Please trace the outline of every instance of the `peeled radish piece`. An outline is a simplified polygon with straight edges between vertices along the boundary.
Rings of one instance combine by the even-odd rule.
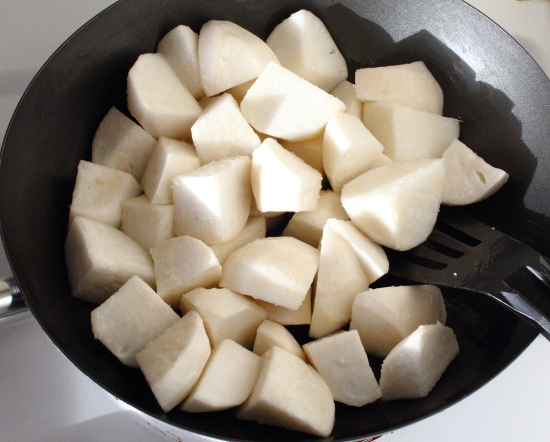
[[[374,160],[371,164],[370,169],[372,169],[386,165],[387,165],[393,162],[388,156],[383,153],[380,153]]]
[[[255,82],[256,78],[253,79],[246,82],[233,87],[227,90],[228,93],[232,95],[235,100],[240,104],[242,100],[254,82]]]
[[[258,328],[254,344],[253,351],[257,355],[261,356],[274,346],[280,347],[284,349],[306,361],[306,358],[301,346],[290,332],[282,325],[270,320],[264,320]]]
[[[458,342],[452,329],[438,323],[420,327],[397,345],[389,354],[382,364],[380,383],[383,401],[402,399],[411,399],[424,397],[428,395],[449,365],[459,352]]]
[[[328,92],[349,76],[345,60],[323,22],[311,12],[306,10],[296,12],[276,26],[266,41],[279,59],[281,65],[313,84]]]
[[[458,140],[454,140],[444,153],[442,157],[445,161],[446,172],[442,198],[442,203],[449,205],[464,205],[474,203],[484,199],[492,195],[504,185],[508,179],[509,175],[505,171],[491,166],[464,144]]]
[[[300,158],[306,163],[324,175],[324,171],[322,161],[322,153],[323,137],[322,135],[312,139],[294,142],[284,141],[286,140],[280,140],[280,144],[287,150],[293,153]]]
[[[362,109],[363,103],[359,101],[357,97],[356,86],[352,83],[346,80],[344,80],[333,89],[330,93],[341,101],[345,104],[346,108],[345,112],[350,114],[358,118],[362,118]]]
[[[377,243],[396,250],[408,250],[422,243],[432,231],[439,211],[445,173],[445,163],[441,158],[401,162],[397,162],[368,171],[346,184],[342,191],[342,204],[356,227]]]
[[[311,296],[311,290],[309,290],[301,306],[297,310],[292,310],[260,300],[256,300],[256,303],[262,307],[267,313],[267,319],[278,323],[282,325],[294,325],[311,324],[311,318],[312,303]]]

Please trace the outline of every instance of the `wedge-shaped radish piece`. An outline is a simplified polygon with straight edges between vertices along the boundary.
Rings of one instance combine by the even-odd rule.
[[[253,79],[257,78],[269,61],[279,63],[278,58],[263,40],[236,24],[228,21],[212,20],[204,24],[200,30],[198,51],[202,84],[207,96],[212,96]]]
[[[372,135],[358,117],[345,113],[335,113],[328,122],[324,133],[322,154],[323,166],[332,188],[336,192],[340,192],[344,184],[370,169],[372,163],[385,147]]]
[[[362,115],[362,109],[363,103],[359,101],[357,97],[356,86],[352,83],[346,80],[344,80],[333,89],[330,93],[341,101],[345,104],[346,108],[345,112],[355,116],[360,119]]]
[[[261,356],[274,346],[280,347],[284,349],[306,361],[306,357],[302,348],[291,333],[281,324],[266,319],[258,328],[254,344],[253,351],[257,355]]]
[[[174,216],[174,230],[176,235],[188,235],[198,238],[208,244],[217,244],[226,242],[233,239],[244,227],[248,219],[250,211],[252,194],[250,180],[251,160],[247,157],[238,157],[211,162],[195,170],[178,176],[173,179]]]
[[[262,356],[261,366],[259,376],[252,393],[238,410],[236,415],[238,419],[250,420],[316,435],[322,437],[329,436],[334,426],[335,414],[335,405],[329,388],[317,372],[300,358],[281,348],[275,346]]]
[[[253,217],[263,217],[267,220],[271,218],[279,217],[280,216],[286,213],[287,212],[281,211],[273,211],[261,212],[258,208],[254,197],[253,195],[251,203],[250,216]]]
[[[170,306],[163,301],[150,286],[137,276],[132,276],[121,288],[102,304],[91,312],[91,323],[94,337],[102,342],[123,364],[134,367],[138,367],[135,355],[140,351],[151,341],[177,321],[179,317]]]
[[[358,293],[368,289],[369,280],[349,243],[329,226],[325,225],[320,247],[320,262],[314,292],[314,298],[312,318],[309,333],[310,338],[318,338],[334,332],[345,326],[351,319],[353,301]]]
[[[151,204],[145,195],[129,199],[123,202],[121,206],[122,214],[121,230],[126,234],[137,242],[145,251],[149,251],[156,244],[164,240],[174,237],[173,228],[173,205],[163,205]]]
[[[311,288],[307,294],[301,306],[296,310],[292,310],[266,302],[265,301],[257,300],[256,301],[267,313],[267,319],[278,323],[282,325],[296,325],[311,324],[311,318],[312,305],[311,294]]]
[[[418,285],[416,286],[409,286],[387,287],[368,290],[357,295],[353,304],[350,328],[358,331],[367,353],[383,358],[403,339],[417,329],[419,325],[432,324],[437,322],[446,323],[446,312],[443,297],[439,288],[432,285]]]
[[[314,247],[318,247],[323,231],[323,227],[328,219],[333,218],[344,220],[348,220],[349,218],[342,205],[340,195],[330,190],[321,190],[317,207],[312,211],[307,211],[295,213],[290,220],[283,232],[283,236],[291,236],[309,244]]]
[[[178,139],[187,138],[190,133],[190,129],[202,111],[202,109],[193,96],[181,82],[162,54],[141,54],[128,73],[127,91],[128,97],[128,109],[145,130],[157,139],[161,136]]]
[[[184,399],[192,389],[199,378],[206,363],[211,353],[211,347],[200,315],[193,311],[188,313],[148,344],[136,356],[137,362],[160,406],[166,412],[170,411]]]
[[[336,333],[305,344],[303,348],[308,359],[326,382],[332,393],[335,401],[341,402],[347,405],[359,407],[374,402],[382,396],[378,383],[370,366],[369,361],[356,330],[351,330]]]
[[[252,189],[257,207],[261,212],[276,211],[291,211],[295,212],[312,210],[316,208],[322,184],[322,175],[298,157],[285,149],[273,139],[268,138],[253,152],[251,176]]]
[[[464,144],[458,140],[454,140],[444,153],[442,158],[445,159],[446,172],[442,198],[442,203],[449,205],[465,205],[480,201],[492,195],[504,185],[508,179],[509,175],[505,171],[491,166]]]
[[[210,246],[222,266],[228,256],[236,250],[257,239],[264,238],[266,237],[266,221],[264,217],[259,216],[257,217],[250,217],[242,230],[238,233],[236,237],[229,241],[224,243],[212,245]]]
[[[94,136],[92,144],[92,162],[117,169],[129,173],[139,182],[155,146],[156,140],[140,126],[113,106],[108,112],[100,124]]]
[[[420,327],[397,345],[390,353],[384,361],[382,365],[380,383],[383,401],[402,399],[411,399],[424,397],[428,395],[449,365],[459,352],[458,342],[452,329],[438,323]]]
[[[65,252],[68,274],[72,295],[77,298],[94,303],[99,304],[106,300],[134,275],[138,276],[151,286],[155,287],[153,264],[150,256],[136,242],[119,230],[111,226],[93,220],[78,216],[70,223],[65,245]]]
[[[191,392],[179,408],[184,411],[191,412],[204,412],[225,410],[242,404],[251,393],[259,373],[260,365],[260,357],[231,340],[226,339],[212,349],[211,355],[200,378]]]
[[[225,339],[230,339],[247,348],[252,349],[257,329],[266,318],[266,312],[252,300],[225,288],[217,288],[207,289],[199,287],[182,296],[180,304],[180,311],[185,312],[196,309],[204,321],[206,330],[212,346],[216,346]]]
[[[403,162],[397,162],[368,171],[346,184],[342,191],[342,204],[356,227],[377,243],[396,250],[408,250],[423,242],[432,231],[439,211],[445,173],[445,165],[443,159],[427,159]]]
[[[208,246],[198,239],[188,236],[175,237],[158,243],[150,250],[154,263],[154,269],[158,295],[174,308],[178,307],[182,295],[198,287],[211,287],[216,285],[220,278],[222,269],[214,253]]]
[[[303,302],[316,274],[319,261],[319,251],[305,243],[290,237],[270,237],[257,240],[237,250],[228,257],[223,266],[223,273],[219,285],[249,296],[294,310],[298,309]]]
[[[205,94],[201,82],[198,52],[198,35],[187,26],[179,25],[166,34],[157,45],[157,52],[161,53],[166,59],[182,83],[196,100]]]
[[[231,95],[226,93],[221,96],[207,107],[191,128],[193,143],[203,164],[214,161],[237,156],[251,156],[253,151],[261,144],[260,139],[243,116],[235,99]]]
[[[267,43],[278,57],[281,65],[313,84],[326,91],[330,91],[349,76],[345,60],[323,22],[311,12],[306,10],[296,12],[276,26],[267,39]]]
[[[346,107],[341,101],[276,63],[270,62],[249,90],[241,103],[241,109],[248,122],[258,131],[273,137],[291,141],[300,141],[310,139],[320,135],[329,119],[334,113],[344,111]]]
[[[458,138],[459,132],[459,120],[449,118],[397,104],[387,103],[364,103],[363,108],[363,122],[373,135],[381,142],[385,149],[384,153],[394,161],[403,161],[426,158],[439,158],[454,139]]]
[[[388,156],[383,153],[380,153],[375,159],[372,164],[371,163],[370,169],[372,169],[386,165],[387,165],[393,162]]]
[[[442,115],[443,105],[443,92],[440,86],[423,61],[417,61],[412,63],[390,66],[358,69],[355,74],[355,81],[358,99],[364,102],[368,101],[397,103],[426,112]]]
[[[141,188],[132,175],[123,171],[81,160],[78,166],[76,181],[72,197],[69,216],[71,221],[77,216],[82,216],[119,228],[121,221],[121,203],[128,199],[139,195]]]
[[[172,180],[178,175],[197,169],[201,166],[200,160],[193,146],[186,142],[163,137],[160,137],[152,154],[147,164],[141,183],[145,194],[153,204],[172,204],[173,200],[172,189]]]
[[[285,149],[293,153],[300,158],[306,163],[324,175],[324,171],[322,161],[322,154],[323,136],[321,135],[312,139],[294,142],[292,142],[281,140],[280,143]]]

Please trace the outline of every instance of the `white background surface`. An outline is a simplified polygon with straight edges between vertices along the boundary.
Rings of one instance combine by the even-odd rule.
[[[67,441],[160,441],[161,437],[136,420],[133,412],[126,406],[107,394],[81,373],[56,349],[33,319],[29,318],[0,328],[0,441],[62,442]],[[379,441],[434,442],[438,441],[453,442],[517,441],[546,442],[550,440],[550,343],[540,337],[503,373],[485,387],[460,403],[431,418],[382,437]],[[61,43],[90,18],[113,2],[109,0],[0,0],[0,136],[4,133],[12,113],[26,86],[38,69]],[[550,75],[550,3],[512,0],[469,0],[471,4],[492,18],[520,42],[546,72]],[[5,259],[0,252],[0,274],[10,273]]]

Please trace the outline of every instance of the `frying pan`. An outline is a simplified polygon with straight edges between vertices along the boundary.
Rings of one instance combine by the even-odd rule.
[[[113,104],[126,113],[125,84],[127,72],[139,54],[154,51],[159,38],[178,24],[187,24],[196,31],[209,19],[230,19],[265,39],[276,24],[298,9],[309,9],[323,20],[347,60],[350,74],[357,68],[424,60],[445,91],[444,115],[461,119],[461,139],[493,165],[510,172],[510,180],[498,194],[468,209],[477,217],[549,256],[550,252],[550,201],[548,197],[550,166],[550,81],[524,50],[493,22],[460,0],[261,0],[122,0],[96,17],[72,36],[48,61],[30,85],[12,118],[0,156],[0,220],[5,248],[15,276],[30,309],[55,344],[82,371],[109,392],[139,410],[174,427],[225,440],[268,441],[314,441],[312,436],[234,419],[232,411],[207,414],[163,413],[138,370],[122,366],[92,335],[89,315],[94,306],[71,297],[65,268],[63,248],[67,228],[68,210],[79,159],[90,159],[93,134],[106,112]],[[439,412],[483,386],[513,361],[536,336],[535,330],[490,300],[455,291],[444,291],[451,326],[456,332],[461,351],[429,396],[424,399],[376,403],[358,409],[337,404],[336,423],[331,440],[356,440],[387,432]],[[296,335],[302,340],[305,330],[295,329]],[[376,371],[381,361],[370,358]]]

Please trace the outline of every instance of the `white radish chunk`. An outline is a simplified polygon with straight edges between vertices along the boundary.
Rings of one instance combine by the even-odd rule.
[[[313,84],[328,92],[349,76],[345,60],[323,22],[311,12],[306,10],[296,12],[276,26],[266,41],[279,59],[281,65]]]
[[[373,402],[381,397],[381,392],[358,334],[356,330],[349,330],[336,333],[305,344],[303,348],[309,360],[325,381],[332,393],[335,401],[341,402],[347,405],[359,407]]]
[[[372,169],[386,165],[387,165],[393,162],[388,156],[383,153],[380,153],[371,164],[370,169]]]
[[[100,304],[106,300],[134,275],[138,276],[151,286],[155,287],[153,264],[150,256],[133,240],[116,228],[93,220],[78,216],[70,223],[65,245],[65,252],[68,274],[72,296],[93,303]]]
[[[247,30],[234,23],[228,21],[212,20],[204,24],[200,30],[198,52],[202,85],[207,96],[212,96],[225,91],[233,87],[257,78],[269,62],[279,62],[277,57],[265,42]]]
[[[335,418],[335,405],[329,388],[317,372],[300,358],[281,348],[275,346],[262,356],[260,372],[254,388],[250,396],[239,408],[236,415],[239,419],[256,421],[263,424],[268,424],[316,435],[322,437],[328,437],[333,429]]]
[[[131,174],[115,169],[86,161],[82,159],[78,165],[78,170],[69,213],[70,222],[77,216],[82,216],[118,228],[121,222],[121,203],[130,198],[138,196],[142,189]]]
[[[267,313],[267,319],[278,323],[282,325],[297,325],[310,324],[311,322],[312,303],[311,296],[311,288],[307,294],[301,306],[296,310],[292,310],[260,300],[256,300],[256,303],[262,307]]]
[[[446,318],[446,312],[443,297],[439,288],[431,285],[387,287],[368,290],[357,295],[352,308],[352,316],[350,328],[358,331],[365,350],[370,354],[383,358],[403,339],[414,331],[421,325],[432,324],[438,322],[445,324]]]
[[[226,91],[232,95],[239,105],[246,94],[255,81],[257,79],[253,79],[246,82],[233,87],[227,90],[229,91]]]
[[[165,240],[157,244],[150,250],[154,263],[154,269],[158,295],[174,308],[178,307],[182,295],[198,287],[211,287],[216,285],[220,278],[222,269],[214,253],[208,246],[198,239],[188,236],[182,236]]]
[[[294,310],[298,309],[303,302],[316,274],[319,261],[319,251],[305,243],[290,237],[269,237],[252,242],[232,253],[224,263],[222,276],[219,285],[249,296]]]
[[[260,357],[231,340],[226,339],[212,349],[211,355],[200,378],[191,392],[180,406],[181,410],[189,412],[204,412],[225,410],[242,404],[251,393],[259,373],[260,365]]]
[[[442,89],[423,61],[417,61],[412,63],[390,66],[358,69],[355,74],[355,81],[358,99],[364,102],[383,102],[396,103],[430,113],[442,115],[444,98]]]
[[[92,311],[91,316],[92,330],[95,338],[100,340],[124,365],[138,367],[135,355],[140,351],[151,341],[180,319],[176,312],[157,295],[153,289],[137,276],[133,276],[115,293],[99,306]]]
[[[464,144],[458,140],[454,140],[444,153],[442,157],[445,161],[446,172],[442,198],[442,203],[449,205],[466,205],[480,201],[492,195],[498,190],[507,182],[509,175],[505,171],[491,166]]]
[[[359,101],[357,97],[356,86],[352,83],[346,80],[344,80],[333,89],[330,94],[334,96],[344,103],[346,107],[345,112],[357,117],[357,118],[361,118],[362,114],[362,109],[363,103]]]
[[[198,99],[204,96],[204,92],[201,81],[198,54],[198,35],[189,26],[178,25],[164,36],[158,44],[157,48],[157,52],[162,54],[166,59],[181,82],[193,96],[194,98]]]
[[[300,158],[306,163],[324,175],[324,171],[322,161],[322,154],[323,136],[321,135],[315,138],[307,140],[292,142],[281,140],[280,143],[285,149],[293,153]]]
[[[280,347],[284,349],[306,361],[306,357],[302,348],[291,333],[282,325],[270,320],[264,320],[258,328],[254,344],[253,351],[257,355],[261,356],[274,346]]]
[[[200,315],[196,312],[192,311],[179,320],[148,344],[136,356],[137,362],[161,408],[166,412],[170,411],[184,399],[192,389],[199,378],[211,353],[211,347]]]
[[[258,131],[273,137],[291,141],[300,141],[310,139],[320,135],[329,119],[334,113],[344,111],[346,107],[341,101],[276,63],[270,62],[249,90],[241,103],[241,109],[248,122]]]
[[[381,103],[364,103],[363,108],[363,122],[372,134],[381,142],[385,149],[384,154],[394,161],[404,161],[427,158],[440,158],[451,142],[459,136],[459,120],[438,115],[397,104],[379,102]]]
[[[191,129],[192,139],[202,164],[237,156],[247,156],[251,157],[252,153],[261,143],[260,139],[243,116],[237,103],[231,95],[226,93],[222,95],[208,106],[199,117]]]
[[[334,192],[340,192],[344,184],[370,169],[372,163],[384,149],[381,143],[372,135],[358,117],[345,113],[337,113],[332,116],[326,125],[323,141],[322,155],[323,167]]]
[[[134,117],[151,135],[157,139],[161,136],[178,139],[187,138],[190,134],[190,129],[202,111],[202,109],[193,96],[181,82],[162,54],[141,54],[128,73],[127,91],[128,97],[128,108]]]
[[[252,159],[251,181],[254,198],[258,209],[262,212],[277,211],[284,212],[289,211],[296,212],[312,210],[316,208],[322,184],[322,175],[298,157],[285,149],[273,139],[268,138],[253,152]]]
[[[100,124],[94,136],[92,143],[92,162],[98,164],[117,169],[129,173],[139,182],[157,141],[140,126],[113,106],[108,112]]]
[[[193,171],[178,176],[173,179],[174,219],[174,231],[177,236],[189,235],[202,240],[208,244],[218,244],[232,240],[244,227],[249,217],[252,195],[250,180],[251,160],[247,157],[237,157],[209,163]]]
[[[258,327],[266,318],[266,312],[252,300],[242,295],[225,288],[216,288],[208,289],[199,287],[181,296],[180,309],[183,313],[194,309],[200,314],[204,321],[205,327],[212,346],[216,346],[226,339],[230,339],[248,349],[252,349]]]
[[[428,395],[449,365],[459,352],[458,342],[452,329],[438,323],[420,327],[397,345],[390,353],[382,364],[380,383],[383,401],[420,398]]]
[[[342,191],[342,204],[356,227],[377,243],[396,250],[408,250],[422,243],[432,231],[439,211],[445,173],[445,162],[441,159],[427,159],[403,162],[397,162],[368,171],[346,184]]]

